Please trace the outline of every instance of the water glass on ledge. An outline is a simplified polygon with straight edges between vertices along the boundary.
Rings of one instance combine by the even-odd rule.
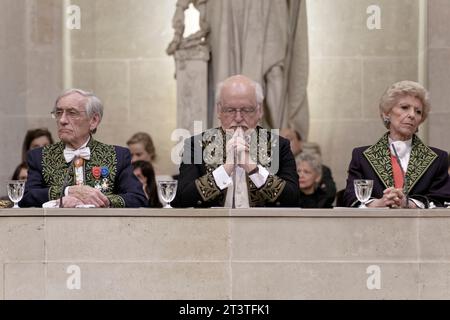
[[[161,181],[158,181],[158,188],[159,194],[161,198],[167,204],[162,208],[171,208],[170,203],[175,197],[177,189],[177,185],[178,181],[176,180],[165,180]]]
[[[9,199],[14,203],[13,209],[14,208],[19,208],[18,203],[22,198],[24,193],[25,185],[26,180],[10,180],[8,181],[7,182],[7,190]]]
[[[372,192],[373,186],[373,180],[365,179],[355,179],[354,182],[355,193],[357,198],[361,203],[362,204],[358,207],[361,208],[367,208],[366,204],[367,202],[370,198]]]

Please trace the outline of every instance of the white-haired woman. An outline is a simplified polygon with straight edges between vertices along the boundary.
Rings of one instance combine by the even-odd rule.
[[[299,186],[300,190],[299,205],[302,208],[331,208],[334,200],[334,193],[330,198],[324,190],[319,187],[322,176],[322,163],[319,155],[307,152],[303,152],[298,156],[297,165],[297,172],[299,176]]]
[[[379,110],[381,118],[388,131],[374,145],[356,148],[353,150],[351,162],[348,171],[347,185],[344,195],[344,202],[346,206],[354,206],[358,204],[354,191],[353,180],[358,179],[370,179],[374,180],[372,195],[367,206],[372,207],[385,207],[420,208],[428,207],[432,201],[435,205],[443,205],[445,201],[450,201],[450,182],[447,170],[448,164],[447,153],[439,149],[426,146],[416,135],[419,125],[425,121],[430,111],[429,95],[426,89],[417,82],[409,81],[400,81],[390,86],[380,99]]]

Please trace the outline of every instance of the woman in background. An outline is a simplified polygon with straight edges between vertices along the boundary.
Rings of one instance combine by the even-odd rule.
[[[27,180],[28,172],[28,167],[26,162],[23,162],[17,166],[13,174],[11,179],[14,180]]]
[[[328,197],[326,192],[322,189],[319,186],[322,176],[322,165],[320,157],[316,154],[303,152],[298,156],[297,165],[297,172],[299,176],[300,197],[299,204],[300,208],[332,208],[332,204],[334,200],[334,193],[332,196]]]
[[[148,133],[142,132],[138,132],[133,135],[127,142],[127,144],[132,156],[131,162],[134,163],[135,161],[142,160],[147,161],[153,164],[156,158],[156,153],[154,144],[152,139]]]
[[[22,162],[26,162],[26,156],[28,151],[32,149],[45,146],[53,143],[54,142],[51,134],[47,128],[38,128],[36,129],[32,129],[28,130],[25,136],[22,147]]]
[[[150,162],[142,160],[138,160],[132,163],[133,168],[133,172],[143,185],[143,189],[146,196],[149,201],[149,207],[160,208],[162,207],[158,197],[156,182],[155,177],[155,173],[152,165]]]
[[[53,143],[53,139],[51,134],[47,128],[37,128],[28,130],[24,138],[22,146],[22,161],[16,168],[12,176],[12,180],[27,180],[28,167],[26,161],[27,153],[29,150],[45,146]]]

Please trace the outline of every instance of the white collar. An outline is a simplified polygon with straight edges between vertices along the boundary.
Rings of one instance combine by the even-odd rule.
[[[402,158],[406,155],[410,153],[412,148],[412,139],[407,140],[403,141],[399,140],[395,141],[389,137],[389,147],[391,151],[392,154],[395,155],[395,152],[393,148],[394,145],[396,150],[399,157]]]
[[[395,141],[389,137],[389,147],[391,154],[395,156],[396,154],[392,146],[394,145],[395,146],[395,150],[397,153],[398,157],[400,160],[404,172],[406,172],[408,167],[410,156],[412,148],[412,139],[411,139],[404,141],[399,140]]]
[[[411,146],[412,144],[412,138],[407,140],[394,140],[390,137],[388,135],[389,144],[394,143],[392,142],[399,143],[403,143],[407,145],[405,146]]]

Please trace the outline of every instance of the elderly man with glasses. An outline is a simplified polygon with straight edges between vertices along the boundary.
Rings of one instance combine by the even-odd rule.
[[[148,203],[140,183],[133,173],[130,153],[128,149],[121,147],[104,144],[95,140],[92,135],[96,132],[103,115],[103,106],[99,98],[91,93],[78,89],[70,89],[58,97],[51,115],[56,121],[60,142],[32,150],[26,155],[29,168],[24,196],[19,205],[23,207],[34,207],[38,206],[61,207],[147,207]]]
[[[210,129],[185,141],[182,162],[180,166],[180,171],[177,195],[171,205],[179,207],[205,207],[222,206],[234,208],[242,208],[262,206],[283,207],[298,206],[298,178],[295,161],[290,148],[289,141],[280,137],[271,130],[266,130],[258,126],[263,114],[262,103],[264,98],[260,84],[242,75],[235,75],[218,84],[216,91],[216,108],[221,127]]]

